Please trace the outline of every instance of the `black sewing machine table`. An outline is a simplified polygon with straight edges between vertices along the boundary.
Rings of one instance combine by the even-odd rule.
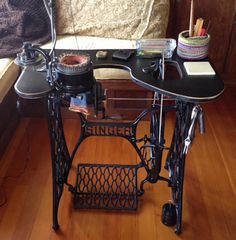
[[[201,132],[204,132],[203,112],[199,103],[214,100],[222,94],[224,86],[217,74],[213,76],[188,76],[183,66],[183,61],[175,55],[165,63],[174,66],[177,72],[174,76],[167,76],[163,81],[160,75],[160,71],[149,71],[159,60],[139,58],[134,53],[128,61],[111,58],[114,50],[108,50],[108,56],[104,59],[95,58],[97,50],[80,51],[89,54],[93,64],[93,69],[110,67],[124,69],[130,72],[133,82],[154,92],[154,100],[151,107],[143,111],[133,122],[88,121],[83,114],[78,113],[81,121],[81,133],[72,153],[69,153],[64,135],[63,124],[61,114],[61,107],[68,107],[67,100],[76,93],[64,89],[49,87],[45,73],[23,71],[15,86],[16,92],[23,98],[33,98],[48,97],[48,117],[49,133],[51,141],[51,148],[53,187],[53,228],[58,230],[58,210],[61,197],[65,186],[74,194],[74,207],[79,208],[86,208],[116,210],[136,210],[138,206],[138,199],[145,193],[145,183],[155,183],[159,180],[166,181],[171,190],[171,201],[163,206],[162,213],[162,222],[169,226],[176,225],[176,233],[181,234],[183,191],[185,160],[189,145],[194,137],[195,125],[199,123]],[[104,164],[78,164],[76,185],[74,186],[68,182],[68,176],[76,153],[81,143],[90,136],[99,136],[121,137],[127,139],[135,149],[140,159],[139,163],[134,165]],[[169,111],[175,112],[175,122],[172,140],[170,146],[165,146],[165,118]],[[136,136],[136,130],[139,123],[148,113],[150,117],[150,134],[146,135],[138,140]],[[162,177],[160,173],[162,166],[163,150],[168,152],[164,167],[168,172],[168,178]],[[93,103],[98,111],[100,102],[96,95],[100,94],[95,90]],[[138,172],[140,168],[146,170],[146,177],[138,180]],[[165,101],[166,97],[173,100]],[[61,54],[62,50],[56,53]]]

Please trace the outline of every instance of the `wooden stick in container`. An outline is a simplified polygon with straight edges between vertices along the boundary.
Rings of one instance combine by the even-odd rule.
[[[195,29],[194,27],[194,32],[193,36],[196,37],[196,36],[200,36],[200,35],[203,25],[204,20],[202,18],[198,18],[196,22]]]
[[[192,37],[194,32],[193,26],[194,24],[194,0],[191,0],[190,14],[189,29],[189,37]]]

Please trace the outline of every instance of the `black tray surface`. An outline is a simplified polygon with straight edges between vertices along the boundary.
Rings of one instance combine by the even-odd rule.
[[[100,59],[96,58],[96,52],[101,49],[96,50],[57,50],[57,55],[68,52],[71,53],[86,53],[90,55],[95,69],[100,68],[114,68],[123,69],[129,71],[133,82],[147,89],[158,92],[162,94],[182,100],[186,101],[195,102],[200,102],[209,101],[217,98],[223,93],[224,89],[224,83],[220,78],[218,74],[211,76],[208,75],[192,76],[187,75],[186,71],[183,66],[184,60],[179,58],[175,52],[171,59],[168,59],[168,62],[173,62],[178,66],[180,73],[180,77],[177,79],[172,79],[168,77],[168,79],[163,80],[154,76],[153,72],[145,73],[142,69],[151,65],[151,64],[155,59],[140,58],[136,56],[135,50],[130,50],[135,52],[127,61],[118,59],[112,58],[112,53],[117,50],[103,50],[108,52],[108,56],[104,59]]]
[[[179,58],[175,52],[172,58],[165,61],[166,65],[165,78],[163,80],[152,72],[144,72],[143,69],[149,67],[154,62],[159,60],[157,59],[150,59],[137,57],[135,50],[129,50],[134,52],[128,60],[117,59],[112,57],[115,50],[103,50],[108,52],[107,58],[103,59],[96,58],[96,54],[99,49],[97,50],[57,50],[56,55],[58,56],[64,53],[74,53],[89,54],[91,57],[94,69],[105,68],[116,68],[125,70],[129,72],[133,82],[145,88],[173,98],[178,100],[192,102],[205,102],[213,100],[219,97],[224,92],[224,84],[218,74],[210,76],[209,75],[189,76],[186,71],[183,64],[184,60]],[[21,96],[27,98],[37,98],[45,96],[53,89],[46,83],[46,72],[42,73],[23,71],[20,78],[17,81],[15,85],[16,92]],[[209,61],[209,58],[202,61]],[[171,68],[171,71],[167,70]]]

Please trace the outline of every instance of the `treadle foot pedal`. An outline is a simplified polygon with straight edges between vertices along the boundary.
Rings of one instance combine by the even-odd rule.
[[[77,169],[76,190],[74,200],[74,207],[80,209],[97,209],[120,210],[136,210],[138,203],[137,171],[140,166],[138,165],[125,165],[91,164],[79,164]]]

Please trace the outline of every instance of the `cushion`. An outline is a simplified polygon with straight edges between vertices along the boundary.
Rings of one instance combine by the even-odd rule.
[[[19,68],[19,67],[15,65],[12,59],[8,58],[4,58],[0,59],[0,103],[1,103],[15,81],[19,74],[20,69]]]
[[[57,30],[58,34],[77,34],[87,36],[92,36],[113,38],[126,39],[132,39],[134,40],[142,38],[158,38],[165,37],[169,13],[169,0],[112,0],[57,0]]]

